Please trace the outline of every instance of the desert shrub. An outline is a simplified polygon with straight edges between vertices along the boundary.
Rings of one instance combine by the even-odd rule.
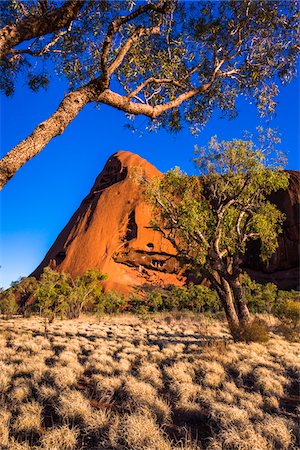
[[[128,310],[138,314],[145,314],[150,312],[165,311],[165,310],[170,311],[176,310],[181,311],[187,310],[195,312],[210,312],[214,313],[220,310],[220,304],[216,292],[205,286],[190,283],[188,286],[178,287],[180,286],[170,285],[166,289],[153,290],[146,295],[133,294],[129,299]]]
[[[64,315],[67,309],[67,297],[70,293],[71,289],[67,275],[56,271],[48,267],[47,266],[41,276],[34,294],[36,301],[34,308],[38,308],[41,315],[51,320],[53,320],[57,315],[62,316]]]
[[[102,294],[98,297],[94,306],[94,310],[96,314],[101,315],[106,313],[111,314],[123,312],[127,308],[128,302],[122,294],[112,290]]]
[[[162,310],[163,306],[163,297],[161,293],[156,291],[149,293],[147,300],[149,310],[154,312]]]
[[[257,318],[256,318],[246,327],[241,326],[232,329],[232,334],[234,341],[248,342],[256,342],[260,343],[267,342],[269,339],[268,331],[265,322]]]
[[[89,269],[80,277],[78,277],[73,280],[69,277],[71,288],[66,298],[66,314],[68,318],[78,318],[82,311],[91,309],[101,295],[103,291],[102,285],[98,282],[105,280],[107,276],[97,269]]]
[[[153,311],[149,302],[148,298],[134,294],[133,294],[129,297],[128,310],[130,311],[137,314],[142,315],[147,315],[151,310]]]
[[[213,290],[206,286],[190,283],[188,286],[181,287],[170,285],[164,292],[162,299],[162,309],[171,310],[175,309],[182,310],[190,310],[194,312],[210,312],[214,313],[220,310],[220,302],[217,293]]]
[[[288,291],[278,290],[277,293],[276,299],[273,304],[270,312],[276,316],[280,320],[280,324],[277,326],[276,330],[286,338],[290,341],[298,341],[299,339],[298,327],[300,323],[300,293],[294,290]]]
[[[278,307],[278,313],[279,317],[283,318],[288,321],[295,327],[300,323],[300,302],[295,300],[288,300],[284,302]]]
[[[82,276],[72,279],[70,275],[56,271],[48,267],[44,271],[40,279],[37,284],[34,294],[36,301],[34,308],[38,308],[42,315],[52,320],[57,316],[63,317],[74,318],[78,317],[82,311],[91,309],[94,304],[102,293],[102,288],[100,281],[106,279],[106,275],[101,272],[97,269],[90,269]]]
[[[9,289],[9,290],[2,294],[1,298],[0,299],[0,313],[4,314],[6,317],[10,317],[14,314],[16,314],[18,310],[18,306],[16,302],[15,296],[11,289]]]
[[[270,313],[273,309],[276,303],[277,295],[277,286],[272,283],[268,283],[264,285],[258,283],[252,280],[247,274],[243,274],[242,279],[243,286],[244,290],[245,300],[249,309],[253,313]]]

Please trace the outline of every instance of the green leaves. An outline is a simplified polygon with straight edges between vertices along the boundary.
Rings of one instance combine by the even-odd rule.
[[[95,303],[103,290],[100,281],[104,280],[108,277],[97,269],[90,269],[83,275],[78,277],[74,280],[67,274],[59,272],[47,267],[44,271],[37,285],[34,295],[37,301],[37,305],[46,317],[53,318],[57,315],[64,316],[71,318],[78,317],[80,313],[87,305]]]
[[[268,141],[264,141],[265,148],[261,147],[260,142],[237,140],[220,142],[213,136],[207,149],[203,148],[199,150],[195,161],[202,177],[188,176],[177,167],[163,177],[152,180],[147,187],[147,194],[154,209],[155,227],[163,233],[165,238],[169,239],[177,250],[182,260],[194,266],[200,266],[209,272],[213,269],[233,273],[232,270],[238,270],[238,263],[241,255],[245,253],[247,244],[251,240],[259,240],[261,244],[261,259],[266,262],[278,247],[277,239],[285,217],[267,198],[272,192],[288,188],[289,176],[280,166],[276,167],[276,163],[281,163],[281,154],[276,160],[276,153],[271,160]],[[273,137],[269,129],[268,134]],[[268,160],[271,164],[268,168]]]
[[[71,91],[103,75],[103,51],[107,37],[111,37],[108,52],[105,57],[107,69],[129,42],[129,47],[121,62],[110,76],[109,83],[118,93],[127,95],[142,86],[137,96],[133,96],[131,101],[152,106],[165,104],[179,97],[183,92],[198,89],[199,93],[184,103],[186,107],[162,112],[158,124],[176,132],[187,122],[194,133],[204,126],[214,110],[218,108],[231,118],[237,114],[235,107],[236,99],[242,94],[255,101],[261,116],[274,113],[279,84],[287,83],[295,76],[299,49],[297,32],[298,28],[298,2],[256,0],[252,3],[247,0],[214,2],[210,0],[198,2],[161,2],[154,0],[144,3],[154,7],[138,15],[137,10],[142,6],[140,2],[111,1],[88,1],[70,25],[22,43],[21,49],[13,49],[3,62],[0,78],[0,87],[6,95],[12,95],[16,76],[30,73],[27,84],[35,91],[47,85],[49,77],[44,75],[44,70],[54,71],[57,76],[67,79]],[[42,15],[39,2],[18,1],[14,2],[1,2],[1,26],[17,23],[27,17]],[[120,27],[116,27],[114,33],[110,36],[112,25],[118,18],[127,18]],[[170,81],[166,82],[145,82],[152,78]],[[158,11],[156,6],[167,3],[169,7]],[[140,33],[156,25],[154,33]],[[49,8],[54,10],[57,5],[49,2]],[[198,88],[208,85],[205,91]],[[139,38],[132,40],[140,32]]]

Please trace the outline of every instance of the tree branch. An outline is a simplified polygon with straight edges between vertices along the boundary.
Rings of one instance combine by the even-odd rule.
[[[160,78],[150,77],[142,83],[133,91],[126,97],[129,99],[134,98],[137,94],[143,90],[147,85],[152,83],[159,84],[171,84],[182,89],[186,89],[186,86],[175,80],[167,78]]]
[[[123,25],[144,14],[151,11],[156,12],[163,14],[167,12],[170,6],[167,2],[160,4],[154,4],[150,3],[145,5],[140,6],[134,11],[130,14],[126,16],[122,16],[117,18],[110,23],[107,34],[103,42],[101,56],[101,66],[103,78],[107,83],[111,73],[120,65],[131,46],[134,41],[130,42],[133,37],[129,38],[122,48],[119,53],[113,64],[115,63],[116,67],[108,66],[108,62],[109,52],[111,45],[112,40],[117,31],[119,31],[122,26]],[[119,55],[119,64],[116,60]],[[139,29],[136,30],[138,33]]]
[[[0,30],[0,60],[2,60],[6,55],[10,53],[11,49],[22,42],[60,30],[69,25],[83,6],[85,2],[84,0],[69,0],[59,8],[57,8],[53,11],[46,12],[42,15],[31,15],[12,25],[8,25]]]

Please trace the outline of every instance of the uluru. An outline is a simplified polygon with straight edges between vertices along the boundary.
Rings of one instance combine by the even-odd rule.
[[[144,198],[141,187],[133,176],[137,168],[148,178],[162,175],[160,171],[147,161],[136,154],[125,151],[119,151],[110,157],[95,182],[91,190],[55,241],[40,264],[31,275],[38,278],[45,267],[49,266],[68,273],[75,277],[82,274],[90,268],[97,268],[108,275],[108,279],[105,283],[105,289],[112,289],[125,293],[149,283],[158,286],[173,284],[183,285],[186,280],[181,271],[176,258],[176,251],[170,242],[163,238],[161,233],[151,228],[151,207]],[[299,215],[300,193],[300,172],[290,170],[290,181],[288,190],[275,192],[270,199],[286,216],[282,234],[279,238],[279,246],[267,265],[259,261],[259,245],[249,246],[245,257],[244,266],[253,278],[260,282],[273,282],[283,289],[294,289],[298,287],[299,279]]]

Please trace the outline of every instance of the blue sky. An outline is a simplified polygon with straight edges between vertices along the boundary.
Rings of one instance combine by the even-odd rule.
[[[281,88],[276,116],[268,122],[260,119],[255,106],[242,99],[238,102],[239,116],[233,120],[221,119],[217,111],[196,139],[186,129],[177,134],[171,134],[162,130],[154,133],[140,132],[133,133],[124,127],[125,119],[124,114],[107,106],[102,106],[99,110],[90,105],[84,109],[63,134],[50,142],[43,152],[25,165],[5,187],[0,194],[0,215],[1,219],[0,250],[0,286],[7,287],[11,281],[30,274],[40,262],[48,249],[87,193],[110,155],[119,150],[126,150],[134,152],[145,158],[164,172],[177,165],[189,173],[194,169],[192,161],[194,145],[202,146],[206,144],[212,135],[217,134],[220,139],[229,139],[242,137],[244,129],[254,133],[258,125],[277,127],[282,135],[281,149],[288,154],[288,169],[299,169],[299,81],[295,80],[290,84]],[[47,118],[57,107],[64,93],[65,87],[64,83],[54,79],[47,91],[41,91],[37,95],[24,86],[21,80],[17,83],[15,95],[12,99],[1,97],[1,156],[28,135],[38,123]],[[144,118],[139,118],[137,122],[143,131]]]

